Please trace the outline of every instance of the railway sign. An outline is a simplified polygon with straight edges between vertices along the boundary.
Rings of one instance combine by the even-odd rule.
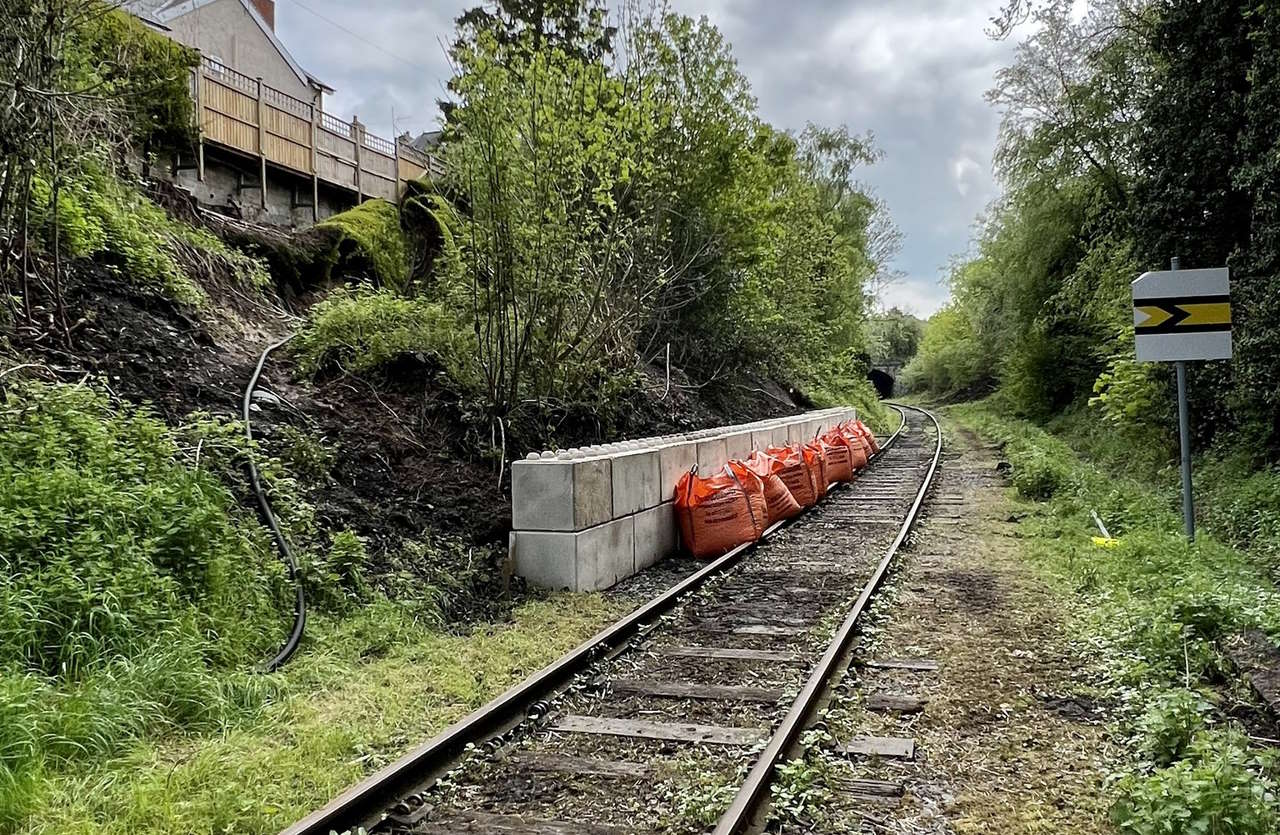
[[[1146,272],[1132,282],[1136,360],[1141,361],[1174,362],[1176,370],[1184,523],[1187,539],[1195,541],[1195,523],[1192,487],[1191,446],[1186,361],[1230,359],[1232,355],[1231,317],[1228,267],[1182,270],[1176,257],[1171,259],[1170,270]]]
[[[1146,272],[1132,283],[1136,357],[1138,361],[1181,361],[1231,359],[1232,353],[1231,316],[1228,267],[1219,268]]]

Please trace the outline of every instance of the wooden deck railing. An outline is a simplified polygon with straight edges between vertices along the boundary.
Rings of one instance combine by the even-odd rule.
[[[224,146],[257,159],[260,167],[263,207],[266,203],[266,171],[269,164],[312,178],[314,207],[320,182],[352,190],[359,200],[372,196],[397,201],[408,181],[443,173],[438,161],[401,141],[389,140],[370,134],[358,120],[342,121],[309,103],[268,86],[206,57],[197,72],[194,86],[201,141]],[[203,149],[199,166],[203,177]]]

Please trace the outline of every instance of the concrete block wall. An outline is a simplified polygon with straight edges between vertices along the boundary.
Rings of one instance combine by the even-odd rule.
[[[568,450],[533,453],[512,465],[512,529],[510,545],[516,573],[538,587],[579,591],[602,590],[675,552],[679,542],[673,501],[677,481],[695,465],[704,476],[720,470],[731,459],[746,459],[754,448],[805,441],[857,415],[852,408],[835,408],[733,426]]]

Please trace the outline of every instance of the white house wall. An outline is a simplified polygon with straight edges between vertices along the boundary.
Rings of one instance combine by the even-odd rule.
[[[208,57],[220,59],[226,66],[252,78],[261,77],[265,84],[303,101],[318,102],[315,91],[299,77],[239,0],[215,0],[167,22],[171,36],[183,43],[198,49]]]

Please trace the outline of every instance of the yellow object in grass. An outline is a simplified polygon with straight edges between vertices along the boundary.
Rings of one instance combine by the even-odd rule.
[[[1103,548],[1115,548],[1120,544],[1120,540],[1110,537],[1092,536],[1092,541],[1095,546]]]

